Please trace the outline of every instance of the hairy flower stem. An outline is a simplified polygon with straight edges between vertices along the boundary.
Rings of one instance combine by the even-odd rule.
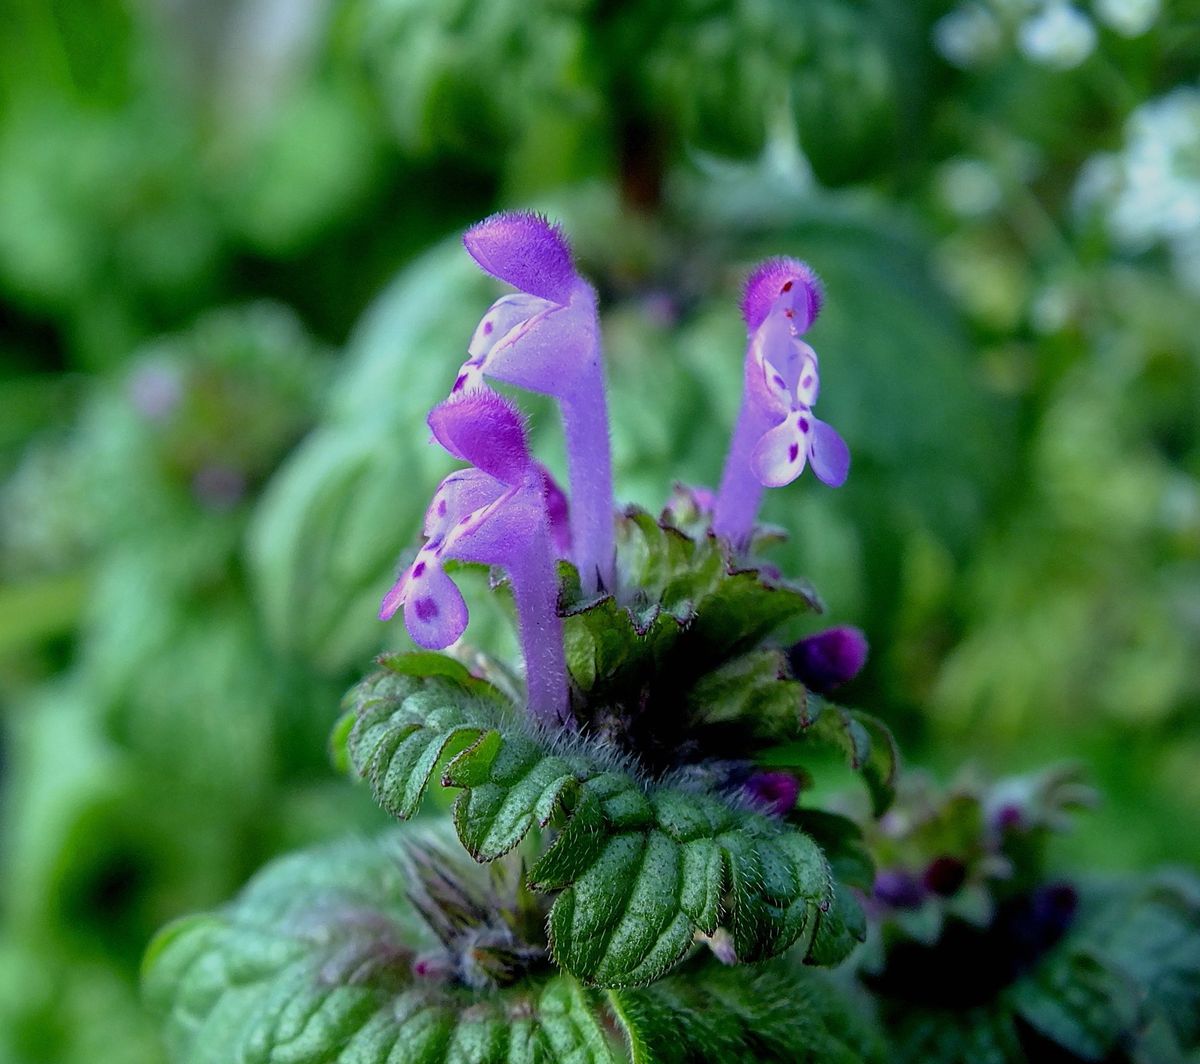
[[[736,548],[744,550],[748,547],[754,524],[766,489],[752,470],[752,455],[763,434],[773,427],[773,422],[759,406],[744,399],[739,414],[724,467],[720,485],[714,508],[713,529],[716,534],[729,540]],[[752,370],[747,366],[747,379]]]
[[[508,567],[516,608],[527,683],[529,712],[534,719],[547,727],[560,728],[571,724],[562,622],[557,612],[557,580],[548,539],[539,537],[543,542],[532,543],[522,557],[513,559]]]
[[[572,395],[560,401],[571,491],[573,552],[583,589],[588,592],[614,589],[614,537],[612,472],[608,414],[601,359],[598,345],[586,374]]]

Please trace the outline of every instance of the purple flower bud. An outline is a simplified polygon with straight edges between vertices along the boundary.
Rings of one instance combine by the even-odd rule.
[[[931,892],[944,897],[950,897],[957,893],[966,880],[967,869],[963,861],[957,858],[943,855],[935,859],[927,866],[923,878],[924,885]]]
[[[800,791],[800,784],[796,777],[786,772],[774,771],[763,771],[752,774],[744,785],[744,792],[768,814],[774,816],[784,816],[794,808]]]
[[[819,370],[816,352],[799,338],[817,317],[823,299],[818,280],[808,264],[792,259],[772,259],[759,266],[750,277],[741,306],[750,333],[745,362],[743,402],[723,474],[714,515],[714,530],[740,546],[747,544],[765,487],[780,487],[792,482],[809,463],[817,477],[830,486],[839,487],[848,476],[850,457],[845,443],[833,428],[815,417],[812,410],[819,392]]]
[[[914,910],[922,905],[926,897],[925,887],[910,873],[904,870],[892,869],[878,872],[874,881],[873,894],[876,900],[892,908]]]
[[[868,644],[862,631],[852,626],[837,626],[801,640],[788,650],[788,658],[793,674],[810,689],[818,693],[826,693],[854,678],[861,670],[867,658]]]
[[[583,586],[590,591],[612,586],[614,567],[613,496],[608,420],[595,291],[575,270],[569,247],[560,229],[532,212],[506,212],[492,216],[469,229],[463,238],[467,250],[485,271],[521,290],[497,299],[478,326],[468,348],[469,355],[453,385],[453,395],[479,389],[486,377],[556,398],[563,422],[573,503],[571,543]]]
[[[451,474],[438,486],[425,518],[426,543],[383,600],[379,618],[387,620],[402,606],[409,634],[421,646],[437,650],[455,641],[465,629],[469,615],[462,595],[442,567],[446,558],[504,567],[512,584],[524,656],[531,714],[544,723],[565,723],[567,711],[567,678],[561,621],[558,615],[554,518],[549,475],[530,455],[523,422],[516,408],[506,399],[490,391],[474,391],[445,401],[429,413],[428,424],[438,442],[454,456],[475,466]]]

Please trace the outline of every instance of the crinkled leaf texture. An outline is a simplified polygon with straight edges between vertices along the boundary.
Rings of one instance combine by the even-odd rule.
[[[148,1004],[164,1018],[169,1055],[176,1064],[489,1064],[674,1064],[714,1060],[725,1064],[882,1061],[875,1033],[831,977],[780,959],[752,968],[728,968],[703,953],[679,972],[649,987],[597,992],[567,976],[548,972],[505,988],[478,990],[413,975],[413,957],[437,943],[406,896],[411,886],[399,859],[402,843],[441,842],[407,828],[376,839],[346,840],[281,858],[258,874],[235,901],[220,912],[182,919],[161,932],[146,955],[144,985]]]
[[[684,958],[697,935],[726,930],[739,961],[760,961],[794,947],[810,963],[834,964],[863,936],[862,914],[849,894],[838,889],[820,846],[799,830],[700,790],[641,782],[615,754],[580,740],[531,731],[493,691],[451,660],[432,655],[401,655],[381,660],[385,667],[355,688],[339,735],[349,761],[385,809],[402,820],[414,814],[437,765],[452,752],[441,779],[444,785],[462,789],[454,803],[454,822],[463,845],[479,861],[493,860],[514,848],[534,827],[553,827],[556,838],[529,871],[530,886],[539,891],[557,893],[549,917],[550,946],[557,963],[585,983],[610,987],[643,985],[660,978]]]
[[[1151,881],[1133,880],[1084,890],[1078,921],[1061,943],[990,1002],[972,1008],[936,1009],[900,1002],[888,1005],[894,1060],[906,1064],[968,1061],[1001,1064],[1025,1059],[1152,1064],[1192,1061],[1200,1047],[1200,879],[1168,874]]]
[[[886,1059],[877,1032],[867,1021],[869,1010],[857,1008],[825,972],[799,968],[779,958],[751,969],[708,964],[688,967],[649,987],[611,990],[608,998],[627,1033],[633,1064],[686,1064],[697,1061],[718,1061],[722,1064],[756,1064],[763,1061],[786,1061],[790,1064],[858,1064]]]
[[[432,941],[407,902],[397,839],[347,841],[286,857],[265,868],[234,903],[221,912],[182,919],[161,932],[146,955],[144,982],[148,1003],[165,1017],[168,1051],[177,1064],[467,1064],[611,1064],[626,1057],[618,1039],[603,1025],[602,1002],[570,978],[563,975],[484,993],[422,980],[411,975],[414,952]]]

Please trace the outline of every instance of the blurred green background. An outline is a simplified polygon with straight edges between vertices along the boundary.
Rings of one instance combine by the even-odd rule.
[[[766,516],[793,531],[780,560],[815,581],[834,620],[864,627],[874,654],[847,697],[888,718],[909,754],[947,777],[966,760],[997,773],[1078,757],[1101,787],[1105,802],[1059,850],[1059,860],[1102,870],[1200,861],[1200,10],[1198,0],[807,0],[202,0],[0,0],[0,1062],[161,1062],[155,1028],[137,1002],[137,963],[149,935],[168,918],[225,900],[269,855],[304,842],[379,826],[383,815],[328,765],[325,742],[343,689],[404,632],[373,617],[447,458],[425,442],[423,412],[447,390],[474,325],[496,292],[456,244],[462,226],[501,206],[535,205],[563,219],[603,299],[619,496],[657,507],[675,480],[714,483],[737,407],[744,336],[735,301],[745,269],[767,253],[806,257],[827,281],[827,307],[810,338],[824,360],[823,410],[855,454],[850,484],[835,493],[809,479],[771,496]],[[539,446],[561,468],[554,417],[533,403]],[[470,638],[502,648],[498,627],[479,610]]]

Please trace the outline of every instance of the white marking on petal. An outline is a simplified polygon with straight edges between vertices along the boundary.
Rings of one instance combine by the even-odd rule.
[[[796,419],[789,417],[763,435],[752,454],[751,465],[754,473],[766,487],[780,487],[790,483],[802,473],[808,454],[807,440],[797,426]]]

